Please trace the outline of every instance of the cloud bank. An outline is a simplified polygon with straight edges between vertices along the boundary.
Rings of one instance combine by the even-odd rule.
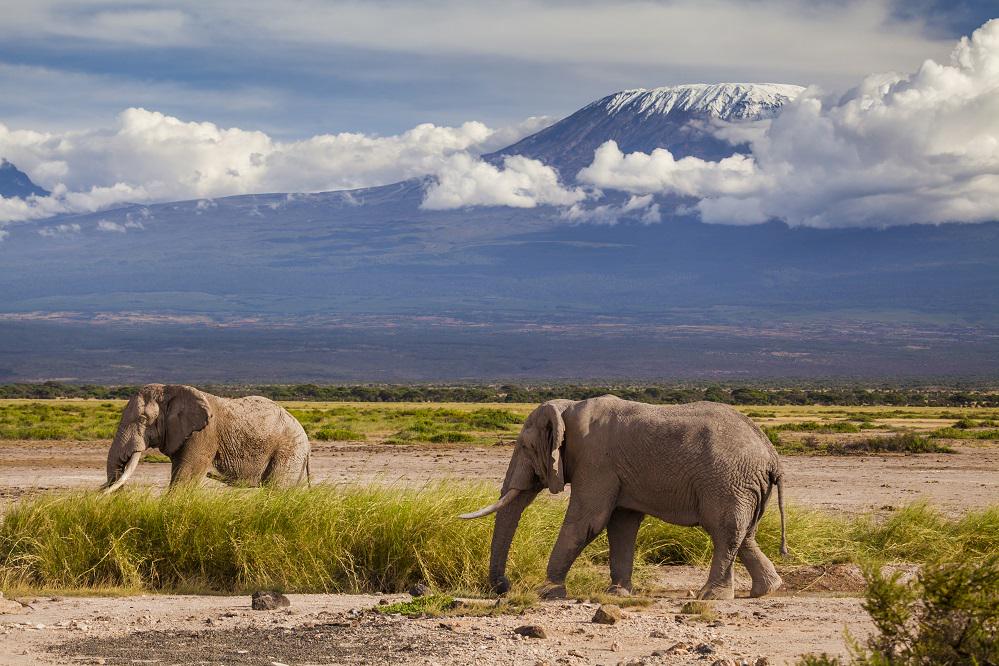
[[[699,198],[697,207],[704,222],[755,223],[781,218],[792,225],[820,227],[879,226],[914,223],[978,222],[999,219],[999,20],[992,20],[958,43],[946,65],[928,59],[914,73],[871,75],[842,97],[826,96],[812,88],[787,106],[766,131],[751,140],[752,155],[709,161],[693,158],[676,159],[666,150],[625,155],[610,141],[596,151],[593,163],[578,174],[580,180],[596,187],[622,190],[635,194],[672,194]]]
[[[261,192],[338,190],[374,186],[461,167],[451,157],[472,161],[473,155],[503,147],[547,125],[551,119],[536,116],[516,125],[494,129],[474,120],[452,128],[423,123],[401,134],[381,137],[354,133],[326,134],[291,142],[276,141],[265,132],[221,127],[209,122],[188,122],[154,111],[133,107],[120,114],[113,128],[57,133],[15,130],[0,124],[0,153],[27,173],[34,181],[52,191],[51,198],[0,199],[0,222],[46,217],[63,212],[92,212],[121,202],[148,202],[205,198]],[[520,164],[515,172],[533,178],[543,175]]]
[[[453,209],[468,206],[505,206],[517,208],[533,208],[539,205],[568,206],[579,202],[587,196],[580,188],[566,189],[559,181],[558,172],[539,161],[521,156],[508,156],[504,158],[503,168],[499,168],[466,153],[453,155],[435,174],[435,181],[427,189],[421,208],[432,210]]]

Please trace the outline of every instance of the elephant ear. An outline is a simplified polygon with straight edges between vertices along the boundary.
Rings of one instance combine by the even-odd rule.
[[[163,404],[165,417],[165,425],[162,452],[169,456],[175,454],[192,435],[206,426],[211,416],[211,410],[203,394],[192,387],[180,385],[169,385],[164,388]]]
[[[541,412],[540,416],[543,421],[543,434],[546,452],[545,461],[549,491],[555,495],[563,491],[566,483],[565,479],[563,458],[565,438],[565,425],[560,411],[551,403],[545,403],[540,407]]]

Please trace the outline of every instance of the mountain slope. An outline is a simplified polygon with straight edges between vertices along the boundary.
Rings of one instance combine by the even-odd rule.
[[[690,155],[714,160],[731,155],[736,149],[728,142],[717,137],[710,130],[717,121],[742,122],[767,119],[776,115],[785,104],[804,89],[793,85],[727,83],[710,85],[696,84],[660,88],[627,90],[601,98],[551,126],[487,157],[495,160],[504,155],[518,154],[537,159],[558,169],[565,180],[571,181],[579,170],[592,162],[594,150],[607,140],[614,140],[624,152],[648,151],[665,146],[679,159]]]
[[[62,377],[59,368],[73,367],[72,377],[187,378],[343,381],[480,379],[490,377],[705,376],[871,376],[988,375],[999,370],[999,223],[893,227],[886,229],[792,229],[781,223],[746,226],[709,225],[665,206],[661,224],[641,224],[626,218],[615,225],[571,223],[558,208],[477,207],[440,212],[420,209],[426,182],[416,180],[348,192],[255,195],[152,205],[10,225],[0,252],[0,378]],[[604,140],[617,139],[624,150],[666,149],[707,158],[731,154],[734,147],[713,137],[707,123],[752,121],[777,113],[796,87],[729,85],[626,91],[598,100],[558,123],[492,156],[522,152],[571,173]],[[46,374],[29,374],[60,345],[67,356]],[[95,323],[67,330],[48,320],[67,317]],[[253,363],[268,355],[267,373]],[[118,328],[125,318],[137,328]]]
[[[47,196],[49,192],[33,183],[28,176],[13,164],[4,159],[0,158],[0,197],[9,198],[15,197],[24,198],[32,195],[41,196]]]

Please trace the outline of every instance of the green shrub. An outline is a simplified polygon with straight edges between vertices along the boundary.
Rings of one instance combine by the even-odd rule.
[[[430,436],[428,441],[435,443],[449,443],[470,442],[474,439],[470,434],[454,431],[447,431],[445,432],[437,433]]]
[[[825,445],[829,453],[842,455],[889,452],[896,453],[955,453],[954,449],[931,441],[925,437],[909,432],[883,436],[879,436],[841,443],[832,443]]]
[[[917,578],[907,583],[900,582],[900,573],[885,577],[877,567],[870,567],[865,574],[867,585],[864,607],[875,624],[876,632],[864,645],[854,644],[851,649],[852,663],[860,665],[920,666],[925,664],[944,665],[982,665],[999,664],[999,552],[987,557],[946,561],[926,566]]]
[[[823,422],[807,421],[809,422],[790,422],[775,426],[775,430],[782,431],[810,432],[831,433],[855,433],[860,431],[860,426],[849,421]]]
[[[983,430],[963,429],[956,427],[941,428],[929,434],[933,438],[971,440],[999,440],[999,429]]]
[[[362,433],[348,429],[342,428],[322,428],[313,435],[314,439],[325,441],[364,441],[367,437]]]

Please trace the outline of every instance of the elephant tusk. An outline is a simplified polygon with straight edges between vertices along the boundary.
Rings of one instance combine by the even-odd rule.
[[[521,491],[518,489],[511,489],[505,494],[495,503],[477,511],[460,515],[459,518],[466,520],[483,517],[500,510],[514,500],[518,496]]]
[[[109,494],[120,488],[130,477],[134,472],[142,458],[142,452],[138,451],[133,453],[126,466],[122,474],[117,480],[102,487],[103,494]]]

